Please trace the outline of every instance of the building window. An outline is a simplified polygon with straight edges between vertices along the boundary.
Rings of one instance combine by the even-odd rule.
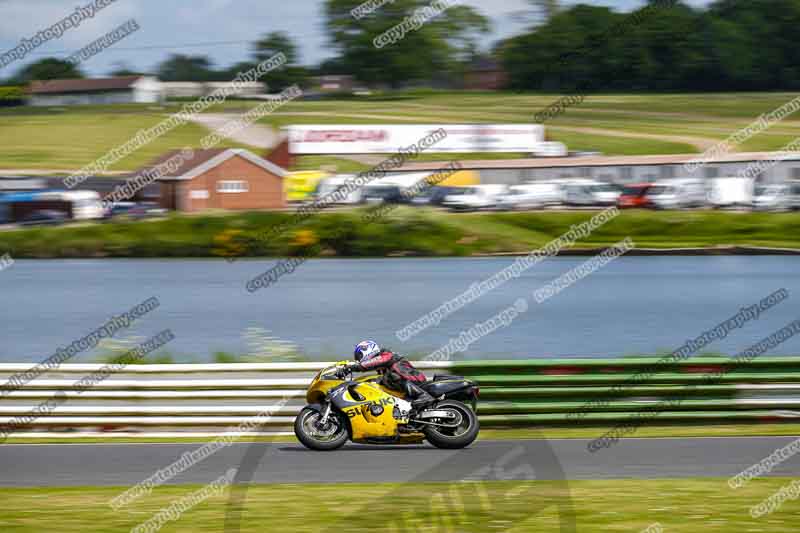
[[[224,181],[219,181],[217,184],[217,193],[243,193],[249,191],[249,185],[247,181],[241,181],[228,180]]]
[[[667,165],[668,166],[662,166],[661,169],[661,178],[664,179],[671,179],[675,177],[675,168]]]
[[[620,176],[622,181],[625,182],[629,182],[631,181],[633,176],[633,172],[631,167],[621,167],[620,170]]]
[[[800,168],[793,168],[792,167],[791,172],[792,179],[796,179],[794,180],[800,179]]]
[[[711,179],[714,178],[718,178],[719,176],[719,168],[715,167],[705,167],[704,170],[705,178]]]

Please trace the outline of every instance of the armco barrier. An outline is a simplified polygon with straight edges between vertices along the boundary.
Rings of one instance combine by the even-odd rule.
[[[763,357],[742,365],[729,359],[705,357],[663,365],[653,358],[584,359],[500,361],[425,362],[415,363],[430,376],[438,372],[468,376],[480,384],[479,416],[484,427],[517,427],[555,425],[614,425],[641,411],[656,409],[658,423],[677,423],[794,421],[800,418],[800,362],[796,358]],[[15,436],[68,436],[84,434],[131,435],[209,435],[235,431],[236,426],[262,413],[263,435],[290,431],[293,418],[304,403],[305,390],[316,370],[332,363],[308,363],[132,365],[85,391],[76,387],[77,381],[102,367],[96,364],[67,364],[27,382],[20,390],[0,388],[0,430],[13,423]],[[36,417],[27,416],[38,405],[62,391],[66,400],[49,413]],[[30,364],[0,364],[0,382],[7,382],[15,373],[29,370]]]

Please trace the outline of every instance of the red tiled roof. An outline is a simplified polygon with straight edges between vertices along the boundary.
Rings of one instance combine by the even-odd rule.
[[[29,94],[66,93],[75,93],[129,89],[141,76],[131,76],[107,78],[81,79],[58,79],[32,82],[29,89]]]
[[[167,172],[161,177],[178,177],[183,175],[203,164],[215,157],[229,150],[225,148],[216,148],[214,149],[198,149],[193,151],[194,156],[191,160],[182,159],[182,165],[171,172]],[[164,154],[145,166],[136,171],[135,175],[138,175],[148,170],[152,169],[169,160],[174,156],[179,154],[182,150],[174,150]]]
[[[212,160],[227,153],[227,157],[224,157],[208,168],[212,168],[233,157],[241,157],[273,174],[283,178],[286,174],[285,169],[255,154],[243,149],[217,148],[213,149],[194,149],[190,159],[186,159],[187,155],[181,150],[173,150],[162,155],[144,167],[140,168],[134,175],[138,175],[161,165],[174,157],[180,156],[180,166],[173,171],[169,171],[168,167],[160,170],[166,170],[166,174],[161,174],[158,179],[168,180],[179,179],[192,179],[191,174],[204,165],[208,164]]]

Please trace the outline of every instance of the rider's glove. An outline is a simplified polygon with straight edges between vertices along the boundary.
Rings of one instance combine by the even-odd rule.
[[[337,369],[336,374],[340,378],[345,376],[352,371],[353,367],[353,363],[348,363],[341,366]]]

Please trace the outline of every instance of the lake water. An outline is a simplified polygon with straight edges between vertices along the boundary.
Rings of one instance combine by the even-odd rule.
[[[404,343],[396,339],[395,331],[511,263],[514,258],[329,260],[309,261],[271,287],[251,294],[245,290],[245,282],[274,265],[275,261],[157,260],[91,260],[19,261],[0,273],[2,346],[0,362],[36,362],[102,325],[107,319],[154,295],[162,304],[121,336],[145,338],[169,327],[177,338],[167,347],[176,360],[209,361],[215,350],[242,353],[248,350],[243,334],[249,328],[260,328],[298,347],[312,359],[348,358],[356,341],[371,338],[399,352],[420,358],[478,322],[485,321],[523,296],[532,304],[510,325],[476,341],[459,358],[490,358],[595,357],[668,352],[779,288],[789,289],[791,297],[707,350],[732,355],[800,316],[800,257],[722,257],[622,257],[541,304],[532,303],[532,292],[588,258],[554,258],[541,263]],[[800,335],[773,351],[778,355],[800,355]],[[79,355],[74,361],[86,361],[98,356],[98,352]]]

